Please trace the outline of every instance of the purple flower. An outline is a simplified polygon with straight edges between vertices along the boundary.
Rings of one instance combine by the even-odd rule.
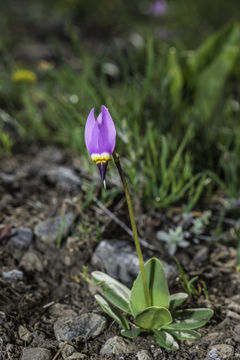
[[[104,181],[108,162],[111,158],[111,154],[113,153],[115,147],[116,129],[114,123],[108,110],[105,106],[101,105],[101,111],[96,120],[94,114],[94,107],[90,112],[86,123],[85,130],[85,143],[89,153],[92,159],[97,165],[99,169],[102,181]]]
[[[149,14],[157,17],[160,16],[165,15],[167,10],[167,4],[165,0],[155,0],[149,5],[148,12]]]

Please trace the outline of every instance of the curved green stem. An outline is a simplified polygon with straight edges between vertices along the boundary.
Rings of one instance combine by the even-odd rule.
[[[138,237],[137,229],[135,220],[134,215],[132,204],[128,187],[121,165],[120,160],[120,158],[118,154],[114,152],[113,155],[114,161],[118,170],[123,186],[128,207],[128,210],[131,224],[135,245],[135,246],[139,261],[140,272],[141,272],[143,284],[145,300],[146,304],[147,307],[151,306],[149,293],[147,283],[143,257],[140,244]]]

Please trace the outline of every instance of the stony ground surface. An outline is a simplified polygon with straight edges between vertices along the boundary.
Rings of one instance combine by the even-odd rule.
[[[210,234],[201,237],[206,240],[189,239],[191,246],[176,253],[189,278],[198,275],[200,280],[196,285],[200,295],[189,300],[188,307],[212,307],[216,313],[208,324],[200,330],[202,338],[195,342],[183,342],[179,352],[174,353],[159,348],[152,336],[141,336],[131,342],[121,337],[119,327],[103,314],[95,302],[93,295],[94,291],[79,275],[83,265],[87,265],[89,270],[102,269],[130,286],[138,270],[137,261],[130,237],[119,224],[115,222],[103,206],[96,201],[87,206],[87,193],[83,191],[82,185],[84,174],[79,160],[54,148],[45,148],[40,151],[34,148],[1,160],[0,171],[0,359],[22,360],[127,359],[149,360],[154,359],[198,359],[207,360],[240,359],[240,275],[236,270],[236,251],[232,242],[220,241],[206,241]],[[163,260],[171,291],[183,290],[176,267],[169,257],[163,243],[159,242],[156,235],[158,231],[184,221],[180,211],[176,209],[168,212],[154,212],[150,214],[137,214],[138,225],[142,238],[149,242],[150,248],[144,247],[145,258],[153,255]],[[109,207],[118,219],[128,224],[124,201],[120,198]],[[239,211],[236,207],[233,217],[235,221],[239,215]],[[229,236],[231,229],[225,227],[225,239]],[[203,280],[206,285],[208,294],[206,298],[203,289]]]

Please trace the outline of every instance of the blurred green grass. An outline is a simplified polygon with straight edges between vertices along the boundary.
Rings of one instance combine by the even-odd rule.
[[[240,170],[239,81],[240,77],[239,58],[240,31],[238,22],[230,22],[213,34],[209,34],[221,25],[223,21],[231,19],[237,6],[237,1],[231,1],[231,10],[221,1],[222,7],[214,0],[209,8],[206,1],[199,2],[196,8],[187,0],[181,8],[176,1],[168,1],[168,15],[160,20],[155,18],[150,22],[142,11],[147,6],[146,1],[125,6],[117,0],[105,7],[95,2],[62,1],[52,2],[49,12],[54,14],[65,25],[64,34],[57,38],[54,34],[47,39],[58,52],[53,59],[19,60],[13,55],[18,38],[10,32],[1,43],[2,61],[0,67],[0,95],[1,107],[17,121],[19,134],[24,142],[54,143],[77,151],[87,169],[92,170],[84,143],[84,127],[87,116],[92,106],[98,112],[102,103],[109,108],[118,130],[117,149],[124,157],[124,163],[132,188],[145,207],[160,207],[181,202],[186,204],[186,210],[190,211],[202,197],[208,199],[218,190],[230,197],[239,197],[240,180],[239,176]],[[25,28],[41,20],[48,6],[42,1],[31,5],[22,26],[23,43],[27,44],[30,40]],[[14,81],[11,74],[26,68],[34,72],[38,80],[32,82]],[[10,151],[12,140],[4,129],[4,122],[0,122],[0,140],[2,153]],[[157,37],[159,26],[163,26],[176,34],[169,39]],[[82,18],[87,24],[83,29],[84,36],[80,36],[74,21]],[[9,25],[13,15],[10,10],[5,18]],[[199,24],[205,30],[194,39],[194,34],[199,31]],[[90,29],[95,26],[100,34],[92,34]],[[193,20],[186,11],[191,10],[195,14]],[[186,49],[190,44],[197,48],[190,51]],[[184,34],[186,27],[192,33]],[[37,41],[30,33],[31,41]],[[12,12],[17,11],[13,5]],[[224,18],[221,9],[225,11]]]

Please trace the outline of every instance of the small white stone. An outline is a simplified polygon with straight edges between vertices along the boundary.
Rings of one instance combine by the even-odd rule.
[[[131,354],[136,352],[136,348],[134,344],[126,340],[119,336],[114,336],[116,337],[109,338],[106,342],[102,347],[100,353],[100,355],[116,355],[114,356],[120,355],[124,355]]]
[[[70,341],[76,338],[80,338],[84,341],[88,340],[88,339],[97,337],[98,335],[102,333],[106,326],[107,320],[102,316],[97,314],[91,313],[86,313],[81,315],[59,318],[54,324],[54,332],[55,336],[58,341]]]
[[[2,276],[4,280],[11,282],[15,282],[19,281],[23,279],[23,272],[16,269],[13,269],[13,270],[2,272]]]
[[[240,315],[233,311],[228,310],[226,314],[227,317],[237,320],[240,320]]]
[[[152,356],[150,354],[147,350],[142,350],[138,352],[137,355],[137,359],[140,360],[152,360]]]
[[[65,359],[67,360],[81,360],[88,359],[88,357],[84,354],[77,352],[74,353],[70,356]]]
[[[50,351],[46,349],[42,348],[25,348],[27,349],[23,349],[21,360],[51,360],[52,357]]]
[[[208,349],[209,351],[207,355],[206,360],[213,358],[213,354],[215,357],[215,359],[218,360],[218,359],[223,360],[228,360],[233,359],[234,351],[234,350],[233,346],[228,345],[224,344],[217,344],[212,346]],[[214,355],[215,353],[217,355]]]
[[[26,252],[21,260],[20,265],[25,271],[29,272],[33,271],[31,272],[37,271],[42,272],[44,269],[42,262],[39,258],[37,254],[33,252],[29,251],[30,252]]]
[[[73,346],[69,344],[65,344],[65,345],[62,350],[61,353],[62,356],[64,360],[65,360],[73,354],[75,350]]]
[[[31,340],[32,335],[30,331],[25,327],[21,325],[20,325],[18,329],[18,334],[20,339],[27,343]]]

